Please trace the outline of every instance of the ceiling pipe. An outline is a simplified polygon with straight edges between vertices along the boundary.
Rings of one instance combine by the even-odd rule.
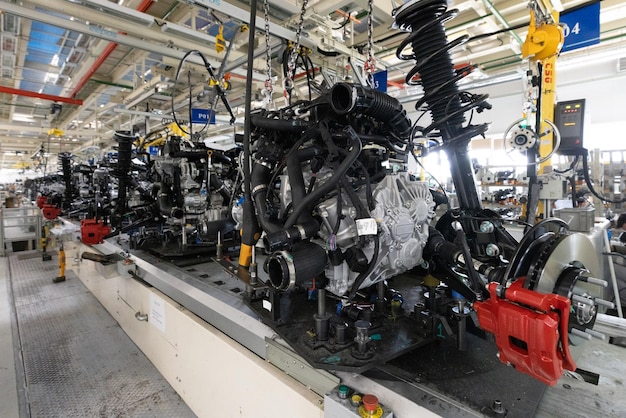
[[[89,80],[117,47],[118,43],[110,42],[105,49],[92,66],[84,75],[77,84],[72,91],[70,95],[73,99],[79,93]],[[143,0],[142,2],[136,10],[140,12],[146,12],[150,7],[153,3],[153,0]]]
[[[4,86],[0,86],[0,93],[14,94],[14,95],[30,97],[37,98],[50,101],[66,103],[76,105],[82,105],[83,101],[77,99],[46,94],[20,89],[13,88]]]

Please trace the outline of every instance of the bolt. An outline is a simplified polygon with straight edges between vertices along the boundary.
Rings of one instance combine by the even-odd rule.
[[[502,415],[506,413],[506,410],[503,405],[501,400],[496,399],[496,400],[493,401],[491,408],[493,411],[494,412],[499,415]]]

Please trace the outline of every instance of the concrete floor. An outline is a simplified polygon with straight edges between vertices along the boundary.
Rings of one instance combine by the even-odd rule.
[[[12,305],[9,294],[9,280],[8,258],[2,257],[0,260],[0,353],[4,353],[0,357],[0,416],[6,418],[15,418],[19,416],[18,409],[18,398],[14,357],[14,348],[11,321],[12,315]]]

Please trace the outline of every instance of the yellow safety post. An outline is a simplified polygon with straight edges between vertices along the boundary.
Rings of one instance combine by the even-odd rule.
[[[59,276],[53,279],[53,283],[57,283],[64,282],[66,279],[65,275],[66,259],[63,244],[61,244],[59,250],[58,254],[59,268]]]

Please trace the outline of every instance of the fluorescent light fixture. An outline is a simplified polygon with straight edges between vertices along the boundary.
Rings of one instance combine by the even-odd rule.
[[[59,76],[58,74],[52,73],[46,73],[44,80],[44,83],[49,84],[47,83],[52,83],[52,84],[56,82]]]
[[[196,30],[191,29],[180,25],[164,21],[160,31],[169,33],[176,34],[195,41],[200,42],[210,42],[215,44],[216,40],[215,37],[209,35]]]
[[[34,122],[34,118],[30,115],[17,113],[14,113],[13,116],[12,120],[14,121],[21,122]]]
[[[57,66],[59,62],[59,55],[57,54],[55,54],[51,60],[50,65],[53,66]]]

